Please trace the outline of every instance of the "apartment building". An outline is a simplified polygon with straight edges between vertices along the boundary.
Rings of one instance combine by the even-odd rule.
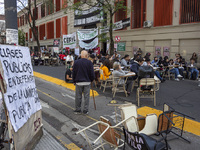
[[[175,53],[180,53],[188,61],[194,51],[200,56],[200,4],[199,0],[124,0],[124,5],[128,7],[129,10],[127,12],[120,10],[115,14],[114,19],[115,22],[119,22],[122,20],[130,20],[130,24],[119,30],[114,30],[114,37],[118,36],[121,40],[115,43],[118,45],[124,45],[126,48],[119,48],[119,53],[132,55],[140,48],[144,54],[149,51],[153,56],[160,52],[162,56],[167,56],[174,58]],[[63,0],[53,0],[54,9],[50,10],[48,5],[43,4],[42,1],[38,0],[37,9],[32,11],[37,11],[36,22],[38,29],[41,47],[52,48],[54,39],[60,39],[62,48],[62,36],[64,35],[73,33],[78,29],[85,29],[103,26],[100,20],[93,20],[88,24],[84,24],[84,22],[77,22],[73,11],[69,11],[65,13]],[[19,29],[22,29],[26,34],[27,46],[36,49],[36,43],[33,37],[32,32],[28,25],[25,15],[21,11],[18,14],[18,23]],[[82,17],[86,18],[92,15],[89,12]],[[100,47],[106,49],[104,44],[99,43]],[[77,2],[78,0],[73,1]]]

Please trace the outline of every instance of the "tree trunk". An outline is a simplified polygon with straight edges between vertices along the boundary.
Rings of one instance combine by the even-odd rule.
[[[114,46],[113,33],[113,16],[111,11],[110,14],[110,25],[109,29],[110,41],[110,54],[113,55],[114,53]]]

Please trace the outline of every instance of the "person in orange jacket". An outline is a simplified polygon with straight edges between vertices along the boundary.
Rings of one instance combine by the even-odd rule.
[[[109,76],[110,76],[111,72],[110,72],[110,65],[111,65],[109,60],[107,59],[103,62],[103,65],[100,67],[101,70],[103,70],[103,75],[101,74],[100,78],[101,80],[105,80],[109,78]],[[104,75],[104,76],[103,76]]]

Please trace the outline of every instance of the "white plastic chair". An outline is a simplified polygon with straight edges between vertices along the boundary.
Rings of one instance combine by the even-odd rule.
[[[128,129],[129,132],[136,132],[143,133],[147,135],[151,135],[157,133],[157,115],[155,114],[150,114],[146,116],[147,117],[142,119],[145,119],[145,123],[144,128],[141,129],[141,128],[138,124],[140,120],[138,118],[137,110],[137,106],[133,104],[132,105],[126,106],[124,106],[120,107],[122,120],[125,120],[131,117],[133,117],[132,118],[124,122],[124,125],[126,129]]]

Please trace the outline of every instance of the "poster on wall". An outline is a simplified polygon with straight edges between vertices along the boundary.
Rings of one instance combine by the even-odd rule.
[[[9,44],[13,44],[18,45],[18,30],[14,29],[6,29],[6,43]]]
[[[17,132],[28,120],[31,116],[32,115],[41,109],[40,101],[38,97],[35,81],[33,74],[33,70],[31,62],[30,54],[29,49],[28,47],[14,46],[4,45],[0,45],[0,50],[1,54],[0,61],[2,67],[0,71],[1,74],[6,83],[6,87],[7,91],[4,95],[4,98],[9,115],[10,120],[15,132]]]
[[[155,49],[155,56],[157,56],[161,54],[161,47],[160,46],[156,46]]]
[[[163,47],[163,57],[168,56],[169,58],[170,52],[170,47]]]
[[[76,32],[74,32],[74,33],[66,35],[63,35],[63,48],[69,47],[70,49],[74,49],[76,46]]]
[[[137,53],[138,48],[139,47],[135,46],[133,48],[133,55],[136,55]]]

